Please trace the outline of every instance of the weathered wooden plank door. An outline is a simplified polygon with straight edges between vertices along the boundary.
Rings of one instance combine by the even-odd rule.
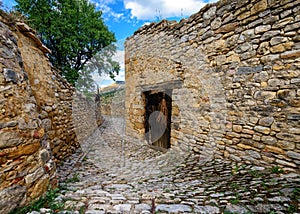
[[[145,93],[146,99],[146,111],[145,130],[147,134],[146,137],[149,144],[156,147],[165,148],[165,149],[170,148],[171,123],[171,111],[172,101],[170,96],[164,92],[150,91]]]

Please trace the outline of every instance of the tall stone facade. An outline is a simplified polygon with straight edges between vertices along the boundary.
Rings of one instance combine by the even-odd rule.
[[[171,147],[175,147],[185,150],[192,150],[208,158],[228,158],[238,161],[266,166],[280,165],[286,170],[299,172],[300,160],[300,29],[300,2],[291,0],[222,0],[216,3],[207,5],[197,13],[179,23],[165,20],[142,27],[126,40],[125,47],[126,81],[126,132],[129,136],[143,140],[148,136],[145,130],[148,95],[162,92],[169,95],[172,100],[171,109],[171,124],[170,141]]]
[[[74,98],[75,89],[63,79],[60,75],[51,65],[46,55],[49,51],[40,41],[33,30],[25,24],[16,21],[0,10],[0,104],[1,108],[0,117],[0,213],[7,213],[17,207],[25,205],[45,193],[48,189],[57,185],[56,172],[56,164],[72,153],[80,146],[76,133],[81,133],[84,128],[84,133],[91,132],[97,127],[96,123],[87,125],[82,121],[91,121],[86,117],[92,113],[87,110],[88,114],[84,114],[83,105],[87,108],[86,99],[79,95]],[[80,126],[75,128],[73,117],[80,118]],[[81,108],[80,115],[74,115],[74,109]]]

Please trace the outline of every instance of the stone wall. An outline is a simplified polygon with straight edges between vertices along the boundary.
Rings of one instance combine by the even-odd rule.
[[[103,123],[103,119],[102,117],[100,104],[99,102],[95,102],[92,100],[88,100],[84,95],[79,92],[76,92],[75,96],[74,96],[72,105],[73,107],[72,112],[73,110],[73,122],[75,130],[76,135],[78,140],[81,144],[87,140],[92,134],[95,130],[97,128]],[[86,142],[87,144],[90,142]]]
[[[114,90],[114,91],[106,93],[101,94],[100,97],[100,102],[101,114],[103,115],[120,116],[124,116],[125,114],[125,91],[123,87],[122,88]]]
[[[70,85],[52,68],[46,55],[49,51],[40,41],[35,34],[35,32],[25,24],[16,22],[3,12],[1,12],[0,19],[0,95],[0,104],[1,108],[0,117],[0,213],[7,213],[16,207],[24,205],[37,198],[48,190],[49,187],[55,187],[57,182],[55,162],[57,162],[69,155],[79,146],[74,129],[72,107],[74,88]]]
[[[172,90],[171,143],[172,147],[179,147],[184,150],[192,150],[199,153],[208,158],[225,157],[238,161],[269,166],[281,165],[285,170],[299,171],[300,159],[300,57],[300,2],[291,0],[222,0],[216,3],[207,5],[197,13],[179,23],[165,20],[145,26],[138,30],[125,42],[126,86],[126,133],[130,136],[143,140],[145,133],[145,96],[143,92],[152,90],[163,91]]]

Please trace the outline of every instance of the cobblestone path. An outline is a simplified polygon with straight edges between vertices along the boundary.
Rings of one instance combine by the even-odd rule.
[[[86,144],[71,157],[66,160],[63,165],[57,167],[61,185],[65,186],[65,190],[61,190],[60,195],[56,200],[65,200],[65,210],[59,213],[82,213],[93,214],[116,213],[231,213],[300,213],[300,178],[298,174],[281,172],[279,168],[268,169],[251,165],[245,165],[227,160],[206,160],[195,154],[182,153],[172,149],[166,153],[153,150],[146,145],[130,142],[126,138],[122,144],[122,132],[115,129],[117,124],[123,124],[118,119],[112,120],[108,117],[102,128],[94,133]],[[45,209],[41,213],[50,211]]]

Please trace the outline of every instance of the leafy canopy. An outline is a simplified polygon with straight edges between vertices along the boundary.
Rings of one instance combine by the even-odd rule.
[[[88,61],[84,67],[84,68],[79,71],[79,77],[77,81],[75,86],[77,90],[81,91],[87,98],[92,98],[94,94],[93,92],[95,91],[99,91],[97,88],[98,86],[93,79],[93,74],[97,73],[101,74],[105,73],[110,75],[110,78],[114,79],[114,71],[119,71],[120,67],[118,62],[112,60],[112,58],[116,52],[116,46],[114,45],[109,45],[104,48]]]
[[[116,41],[114,34],[110,32],[108,28],[104,23],[102,19],[102,12],[96,10],[95,5],[91,4],[88,0],[16,0],[17,4],[15,9],[27,17],[29,24],[36,29],[42,41],[52,52],[49,56],[51,64],[61,70],[63,75],[68,81],[74,85],[80,76],[80,72],[87,72],[82,70],[87,63],[107,46],[114,46],[112,43]],[[101,58],[102,61],[106,61],[105,66],[96,69],[100,74],[107,73],[112,77],[119,72],[119,64],[111,59],[111,55],[107,55],[107,58]],[[110,48],[112,53],[116,48]],[[104,63],[98,63],[99,67]],[[89,72],[93,72],[91,69]]]

